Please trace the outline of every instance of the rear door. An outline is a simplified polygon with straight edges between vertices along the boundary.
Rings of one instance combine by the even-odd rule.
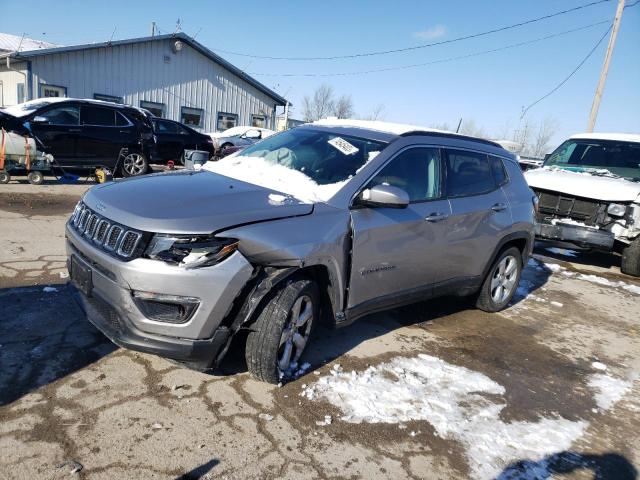
[[[45,152],[53,155],[57,162],[64,166],[73,166],[77,165],[76,159],[78,138],[81,132],[80,123],[80,109],[77,103],[65,102],[64,104],[48,107],[37,112],[30,117],[29,126],[32,132],[42,144]]]
[[[431,284],[441,281],[446,275],[446,235],[450,220],[450,204],[442,195],[442,176],[440,150],[435,147],[410,147],[402,151],[389,162],[371,179],[366,188],[381,184],[387,184],[401,188],[409,194],[410,202],[407,208],[356,208],[351,211],[353,230],[352,261],[348,303],[350,308],[361,306],[366,302],[386,305],[395,303],[414,294],[428,294]]]
[[[81,106],[81,133],[79,137],[77,151],[78,160],[85,166],[105,166],[113,168],[116,162],[121,148],[130,143],[135,134],[135,127],[127,118],[115,109],[106,107],[87,104]]]
[[[480,276],[495,250],[500,240],[508,231],[512,223],[512,217],[507,198],[499,184],[507,178],[501,163],[503,177],[498,181],[495,162],[498,158],[479,152],[449,148],[444,150],[445,161],[446,191],[452,210],[450,222],[451,227],[447,232],[446,239],[448,246],[448,268],[452,278],[471,278]]]

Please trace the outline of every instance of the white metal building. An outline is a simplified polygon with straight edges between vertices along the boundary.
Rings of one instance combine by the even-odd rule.
[[[0,105],[7,106],[42,97],[61,96],[107,100],[145,108],[158,116],[179,121],[203,131],[220,131],[238,125],[252,125],[257,127],[276,128],[276,106],[284,106],[286,102],[284,98],[183,33],[172,34],[101,43],[0,53]]]

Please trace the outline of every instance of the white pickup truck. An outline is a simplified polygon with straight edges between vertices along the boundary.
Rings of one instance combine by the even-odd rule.
[[[525,177],[539,199],[536,229],[536,238],[569,243],[580,247],[621,252],[622,256],[621,269],[623,273],[640,277],[640,134],[614,134],[590,133],[574,135],[547,157],[542,167],[525,172]]]

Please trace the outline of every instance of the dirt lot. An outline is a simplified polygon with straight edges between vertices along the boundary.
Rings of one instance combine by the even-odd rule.
[[[339,331],[319,330],[306,360],[312,365],[304,376],[279,388],[254,381],[245,372],[241,354],[229,359],[226,377],[188,371],[157,357],[118,349],[89,324],[71,298],[64,261],[64,222],[85,186],[34,186],[13,184],[0,187],[0,479],[115,478],[365,478],[636,479],[640,457],[640,282],[620,274],[610,257],[539,248],[527,268],[514,305],[501,314],[490,315],[471,309],[458,299],[444,299],[372,316]]]

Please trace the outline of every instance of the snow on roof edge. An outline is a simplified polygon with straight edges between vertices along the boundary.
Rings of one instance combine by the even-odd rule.
[[[640,134],[624,133],[614,133],[595,132],[591,133],[581,133],[572,135],[569,139],[583,139],[604,140],[625,141],[629,142],[640,143]]]

